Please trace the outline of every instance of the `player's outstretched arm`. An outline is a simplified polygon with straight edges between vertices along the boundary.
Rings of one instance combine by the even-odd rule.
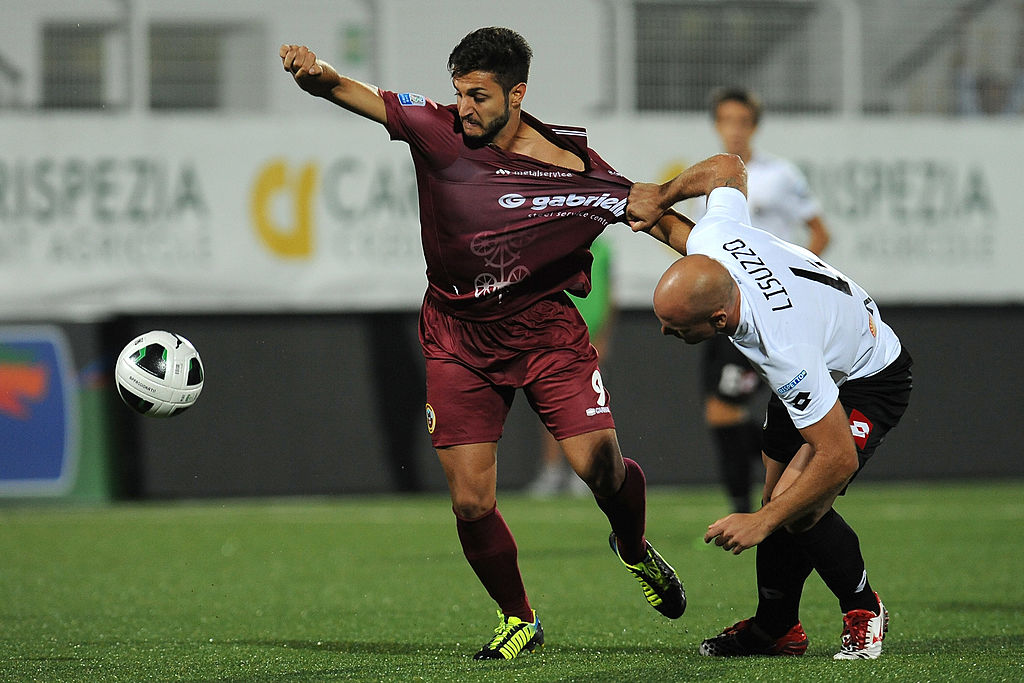
[[[326,99],[350,111],[382,124],[387,122],[385,104],[376,87],[342,76],[332,67],[324,61],[317,59],[316,54],[306,46],[285,44],[280,47],[279,52],[284,70],[290,73],[299,87],[310,94]]]
[[[637,183],[632,186],[627,205],[627,219],[633,231],[647,231],[675,204],[686,199],[708,194],[717,187],[734,187],[747,194],[746,169],[739,156],[725,153],[712,156],[686,169],[674,178],[660,185]]]
[[[694,223],[688,218],[672,209],[668,209],[655,224],[645,231],[650,235],[672,248],[681,254],[686,256],[686,243]]]

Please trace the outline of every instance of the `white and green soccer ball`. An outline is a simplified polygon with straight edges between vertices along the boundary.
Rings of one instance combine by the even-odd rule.
[[[159,330],[140,335],[123,348],[117,360],[115,368],[115,377],[118,391],[123,401],[130,407],[141,414],[153,417],[170,417],[180,413],[193,405],[202,390],[204,382],[204,369],[197,350],[187,339],[171,332]]]

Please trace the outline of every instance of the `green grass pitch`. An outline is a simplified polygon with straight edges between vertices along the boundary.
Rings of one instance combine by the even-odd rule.
[[[510,662],[476,662],[471,659],[496,624],[494,607],[461,555],[447,498],[441,495],[114,505],[99,507],[41,505],[0,507],[0,681],[859,681],[1024,681],[1024,481],[993,484],[859,484],[836,506],[860,533],[871,579],[891,612],[891,627],[882,659],[837,663],[830,658],[839,645],[841,618],[833,597],[813,574],[805,592],[802,620],[812,645],[801,659],[710,660],[696,654],[700,640],[754,611],[753,551],[736,557],[700,541],[705,526],[726,512],[718,488],[651,490],[648,507],[648,537],[683,577],[690,603],[684,617],[669,622],[646,605],[638,586],[607,549],[607,522],[592,501],[568,498],[536,501],[508,492],[498,502],[517,539],[527,588],[546,629],[546,649]]]

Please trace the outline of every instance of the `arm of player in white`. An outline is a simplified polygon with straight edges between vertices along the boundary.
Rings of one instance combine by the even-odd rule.
[[[627,219],[633,231],[648,231],[673,205],[690,198],[710,194],[713,189],[724,186],[739,189],[745,196],[747,192],[746,168],[739,156],[728,154],[716,154],[686,169],[670,180],[660,185],[637,183],[632,186],[627,205]]]

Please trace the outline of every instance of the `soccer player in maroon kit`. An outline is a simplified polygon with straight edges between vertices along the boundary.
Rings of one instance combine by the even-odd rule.
[[[547,126],[521,109],[532,53],[524,38],[507,28],[482,28],[467,35],[451,53],[448,64],[457,103],[444,107],[418,94],[389,92],[342,76],[303,45],[282,45],[282,64],[302,89],[385,126],[392,138],[409,144],[415,165],[428,287],[420,313],[420,340],[426,363],[428,429],[448,481],[459,538],[467,560],[499,608],[500,625],[475,659],[509,659],[543,644],[543,630],[527,596],[518,565],[516,542],[496,506],[497,443],[516,390],[520,389],[564,451],[572,467],[589,486],[611,525],[610,547],[641,585],[648,602],[664,616],[677,619],[685,610],[685,594],[674,571],[645,539],[646,485],[640,465],[621,456],[605,387],[585,324],[564,291],[584,296],[590,291],[591,243],[609,223],[624,222],[626,199],[631,184],[589,148],[583,128]]]

